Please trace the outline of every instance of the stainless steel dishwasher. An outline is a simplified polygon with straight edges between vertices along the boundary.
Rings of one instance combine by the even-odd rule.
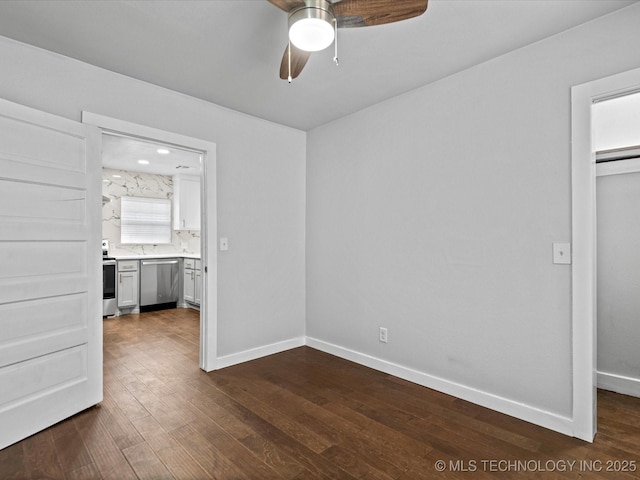
[[[164,308],[175,308],[178,300],[178,260],[174,258],[164,259],[142,260],[140,270],[140,307],[141,311],[146,311]]]

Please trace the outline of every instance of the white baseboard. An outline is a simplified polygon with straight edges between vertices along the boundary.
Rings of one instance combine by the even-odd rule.
[[[598,388],[636,397],[640,397],[640,379],[603,372],[597,371],[597,384]]]
[[[220,369],[266,356],[278,353],[305,345],[305,337],[299,337],[291,339],[267,345],[247,350],[224,356],[216,358],[216,362],[215,369]]]
[[[573,420],[538,408],[479,390],[434,376],[362,353],[316,339],[307,336],[306,345],[319,350],[392,375],[441,392],[523,420],[573,437]]]

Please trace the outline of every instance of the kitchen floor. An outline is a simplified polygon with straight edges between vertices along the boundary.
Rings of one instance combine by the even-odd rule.
[[[640,444],[640,399],[599,391],[599,432],[594,444],[589,444],[358,365],[306,347],[302,347],[207,374],[198,369],[199,313],[189,309],[172,309],[104,320],[104,366],[105,394],[103,403],[0,452],[0,479],[136,479],[233,479],[244,480],[293,479],[384,479],[411,480],[441,478],[637,478]],[[533,471],[490,471],[503,465],[480,462],[524,460]],[[549,471],[550,466],[567,467],[574,461],[572,469]]]

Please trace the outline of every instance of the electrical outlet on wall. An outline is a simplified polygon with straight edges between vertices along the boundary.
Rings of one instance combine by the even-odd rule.
[[[379,329],[379,341],[383,343],[387,343],[388,341],[388,333],[387,328],[381,327]]]

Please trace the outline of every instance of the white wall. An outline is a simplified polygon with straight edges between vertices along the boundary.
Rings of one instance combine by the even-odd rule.
[[[640,173],[629,173],[621,175],[602,176],[597,178],[597,247],[598,251],[597,318],[597,350],[598,380],[602,387],[640,396],[640,349],[638,345],[640,332]]]
[[[636,5],[537,43],[311,131],[307,143],[307,334],[321,345],[362,359],[375,358],[392,369],[399,366],[432,385],[468,393],[467,398],[556,428],[565,418],[564,431],[572,418],[571,363],[571,266],[551,264],[552,241],[570,241],[570,86],[640,66],[638,56],[630,46],[640,44],[640,5]],[[378,342],[378,326],[388,327],[389,344]]]
[[[218,354],[222,356],[302,336],[304,332],[304,299],[305,133],[245,115],[193,98],[0,37],[0,57],[2,61],[0,80],[0,97],[21,104],[79,121],[83,110],[214,142],[217,146],[217,170],[218,234],[229,238],[230,251],[219,253],[218,278]]]

